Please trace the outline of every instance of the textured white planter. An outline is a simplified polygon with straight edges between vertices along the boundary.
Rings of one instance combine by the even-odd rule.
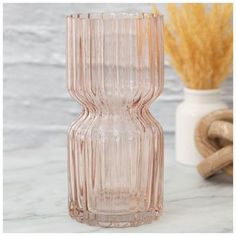
[[[195,128],[199,120],[205,115],[215,110],[226,108],[226,104],[222,102],[220,96],[220,92],[218,89],[206,90],[196,90],[184,88],[184,95],[185,97],[183,102],[178,105],[176,112],[176,160],[181,163],[187,165],[196,166],[203,158],[199,153],[197,149],[195,144],[194,137]]]

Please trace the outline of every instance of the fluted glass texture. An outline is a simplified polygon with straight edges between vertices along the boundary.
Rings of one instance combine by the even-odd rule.
[[[67,17],[67,60],[68,88],[70,95],[82,105],[82,112],[70,127],[68,139],[69,212],[72,217],[81,222],[93,225],[98,225],[106,227],[121,227],[134,226],[150,222],[155,219],[161,214],[163,205],[163,133],[161,127],[148,110],[150,105],[159,95],[163,88],[163,20],[162,16],[149,13],[95,13],[93,14],[75,14]]]

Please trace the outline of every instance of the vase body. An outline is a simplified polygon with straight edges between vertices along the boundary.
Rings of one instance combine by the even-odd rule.
[[[68,139],[69,214],[80,222],[92,225],[99,225],[105,227],[121,227],[134,226],[150,222],[161,214],[163,203],[163,133],[159,124],[150,113],[148,109],[152,101],[157,98],[163,87],[163,28],[162,17],[149,14],[110,13],[102,14],[83,14],[68,16],[67,21],[67,30],[68,38],[67,43],[68,87],[70,94],[82,105],[82,112],[76,121],[70,127]]]
[[[226,104],[221,101],[220,96],[220,92],[218,89],[206,90],[196,90],[184,88],[184,101],[178,105],[176,112],[176,158],[178,162],[186,165],[195,166],[200,162],[203,158],[197,149],[195,144],[194,135],[197,124],[202,117],[213,111],[227,107]]]

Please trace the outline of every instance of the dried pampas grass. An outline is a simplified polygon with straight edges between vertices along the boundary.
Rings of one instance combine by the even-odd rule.
[[[210,6],[206,4],[182,4],[178,7],[174,4],[167,4],[167,9],[169,16],[168,22],[165,25],[165,50],[167,54],[169,54],[171,63],[178,72],[186,87],[194,89],[211,89],[218,88],[221,82],[226,79],[232,68],[233,46],[232,16],[233,10],[232,4],[213,4]],[[154,6],[153,11],[158,14],[157,10]]]

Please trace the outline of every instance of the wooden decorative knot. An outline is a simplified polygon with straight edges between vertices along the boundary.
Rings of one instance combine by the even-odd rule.
[[[207,178],[213,175],[217,172],[221,170],[226,174],[233,177],[233,111],[230,109],[222,109],[217,111],[212,112],[201,119],[198,124],[195,131],[195,142],[198,150],[205,159],[198,164],[197,169],[200,174],[204,177]]]

